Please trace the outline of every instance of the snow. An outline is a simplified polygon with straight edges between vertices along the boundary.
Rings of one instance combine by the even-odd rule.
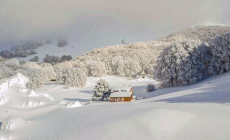
[[[131,97],[132,93],[130,92],[113,92],[115,93],[111,93],[110,97]]]
[[[207,22],[197,22],[197,23],[192,26],[192,27],[201,26],[228,26],[230,25],[221,24],[221,23]]]
[[[146,97],[141,100],[136,100],[129,103],[115,102],[112,103],[107,101],[99,102],[98,101],[92,102],[90,100],[92,96],[94,86],[100,78],[94,77],[89,77],[87,85],[82,88],[77,88],[65,89],[63,85],[58,85],[53,82],[47,83],[43,88],[32,91],[25,88],[25,83],[18,81],[26,81],[24,76],[17,76],[8,80],[7,84],[3,83],[0,86],[5,88],[0,90],[0,98],[9,100],[0,105],[0,122],[1,128],[0,135],[0,139],[6,140],[10,139],[25,140],[48,140],[77,140],[75,139],[83,140],[95,139],[106,140],[125,140],[129,139],[136,140],[142,139],[147,140],[185,140],[201,140],[205,139],[214,140],[218,139],[225,140],[229,139],[230,135],[230,123],[229,119],[230,113],[230,88],[229,86],[230,72],[222,75],[209,78],[197,84],[183,87],[159,89],[150,93],[146,93],[146,87],[148,83],[159,84],[155,81],[150,79],[142,80],[135,79],[131,80],[127,78],[114,76],[100,77],[107,81],[111,87],[115,86],[132,85],[134,91],[134,95],[138,97]],[[27,107],[18,106],[19,103],[29,102]],[[34,105],[35,102],[42,102],[45,104],[39,105]],[[9,81],[13,81],[10,85],[8,88]],[[49,95],[48,97],[43,95],[44,93]]]
[[[111,92],[118,91],[127,91],[127,92],[131,90],[131,86],[116,86],[111,88]]]

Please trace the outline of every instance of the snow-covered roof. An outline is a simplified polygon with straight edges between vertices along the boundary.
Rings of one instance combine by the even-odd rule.
[[[130,91],[131,90],[131,86],[115,86],[117,87],[113,87],[111,90],[112,92],[117,90],[121,91],[122,90]]]
[[[130,92],[113,92],[115,93],[111,93],[110,97],[131,97],[132,93]]]

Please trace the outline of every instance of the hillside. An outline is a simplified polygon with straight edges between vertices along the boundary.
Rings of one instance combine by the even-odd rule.
[[[166,37],[147,42],[141,42],[130,44],[123,45],[109,46],[93,50],[72,60],[72,62],[80,62],[85,64],[89,61],[94,61],[99,62],[104,64],[107,72],[105,74],[113,75],[128,76],[134,76],[139,72],[143,70],[148,74],[153,74],[153,67],[156,66],[156,63],[158,56],[163,49],[169,46],[173,43],[179,41],[199,40],[207,44],[211,42],[218,35],[222,36],[226,33],[230,32],[230,26],[197,26],[197,27],[186,29],[176,33],[170,35]],[[123,72],[124,69],[130,69],[129,71],[130,73]],[[133,62],[129,61],[133,59]]]
[[[31,92],[25,89],[23,81],[24,77],[20,76],[15,79],[10,80],[10,88],[1,88],[0,92],[1,96],[1,113],[0,122],[3,122],[1,127],[0,138],[4,140],[13,139],[33,140],[50,139],[61,140],[65,139],[72,140],[80,139],[84,140],[89,139],[112,140],[118,139],[123,140],[130,139],[137,140],[142,139],[149,140],[153,139],[160,140],[164,139],[175,140],[182,140],[207,139],[211,140],[222,139],[227,139],[230,137],[229,108],[230,103],[229,84],[230,72],[222,75],[209,78],[198,84],[177,88],[172,88],[160,89],[154,92],[148,93],[145,92],[146,83],[150,82],[157,83],[153,81],[142,81],[134,80],[130,81],[123,78],[115,77],[104,77],[103,79],[107,80],[111,86],[119,84],[128,83],[132,84],[135,92],[135,96],[145,96],[146,99],[134,101],[127,103],[94,102],[89,104],[93,87],[99,78],[88,78],[88,83],[86,87],[74,89],[65,89],[61,86],[54,83],[48,83],[41,89]],[[68,108],[67,102],[74,102],[78,100],[83,105],[79,108]],[[17,81],[21,81],[19,84]]]
[[[39,56],[39,61],[37,62],[42,62],[44,57],[46,56],[46,54],[58,56],[66,55],[70,55],[74,58],[81,56],[80,58],[88,56],[93,56],[102,55],[98,53],[96,55],[95,52],[99,52],[105,49],[115,48],[119,48],[122,53],[122,49],[129,50],[127,51],[135,49],[142,50],[145,52],[146,50],[143,50],[144,47],[146,49],[146,47],[151,48],[150,52],[155,51],[154,55],[157,55],[164,47],[169,46],[172,42],[183,40],[187,38],[194,39],[199,39],[203,42],[209,42],[213,39],[218,35],[221,35],[230,32],[230,26],[196,26],[191,28],[190,28],[174,33],[170,34],[170,35],[165,37],[146,42],[136,43],[126,45],[122,45],[108,46],[91,51],[84,48],[83,50],[82,45],[82,43],[80,47],[79,44],[73,39],[69,39],[68,43],[69,44],[64,47],[58,47],[57,45],[58,41],[53,39],[52,43],[48,44],[44,43],[46,41],[43,41],[43,45],[35,49],[36,53],[38,54],[33,54],[26,57],[17,57],[18,60],[23,61],[28,61],[32,58],[36,56]],[[90,51],[87,53],[85,52]],[[81,55],[84,54],[83,56]]]

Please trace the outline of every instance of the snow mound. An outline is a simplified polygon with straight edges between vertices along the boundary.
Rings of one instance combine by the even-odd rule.
[[[45,104],[44,102],[40,102],[30,101],[25,101],[21,106],[21,107],[32,108],[41,106]]]
[[[4,80],[0,81],[0,93],[4,92],[5,91],[11,87],[13,86],[17,86],[23,88],[25,88],[27,83],[29,82],[29,79],[23,75],[19,73],[17,75],[12,77],[7,80],[3,81]]]
[[[0,105],[5,104],[7,101],[8,100],[4,98],[0,98]]]
[[[26,123],[28,123],[26,121],[19,117],[13,117],[9,118],[3,121],[1,125],[1,129],[0,130],[3,131],[11,131],[19,128],[25,124]]]
[[[209,22],[197,22],[197,23],[192,26],[192,27],[201,26],[229,26],[224,24],[219,23]]]
[[[5,135],[0,133],[0,140],[10,140],[8,139],[10,138]]]
[[[28,96],[34,97],[38,97],[40,95],[38,94],[33,90],[28,90],[27,94],[28,92]]]
[[[82,106],[79,101],[70,101],[72,102],[66,101],[60,101],[57,103],[64,105],[65,105],[66,108],[72,108],[81,107]]]
[[[41,95],[51,100],[52,101],[54,101],[54,98],[49,94],[47,90],[42,90]]]

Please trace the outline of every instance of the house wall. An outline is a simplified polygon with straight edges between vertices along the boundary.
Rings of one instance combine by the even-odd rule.
[[[110,97],[110,102],[130,102],[131,101],[131,97]]]

